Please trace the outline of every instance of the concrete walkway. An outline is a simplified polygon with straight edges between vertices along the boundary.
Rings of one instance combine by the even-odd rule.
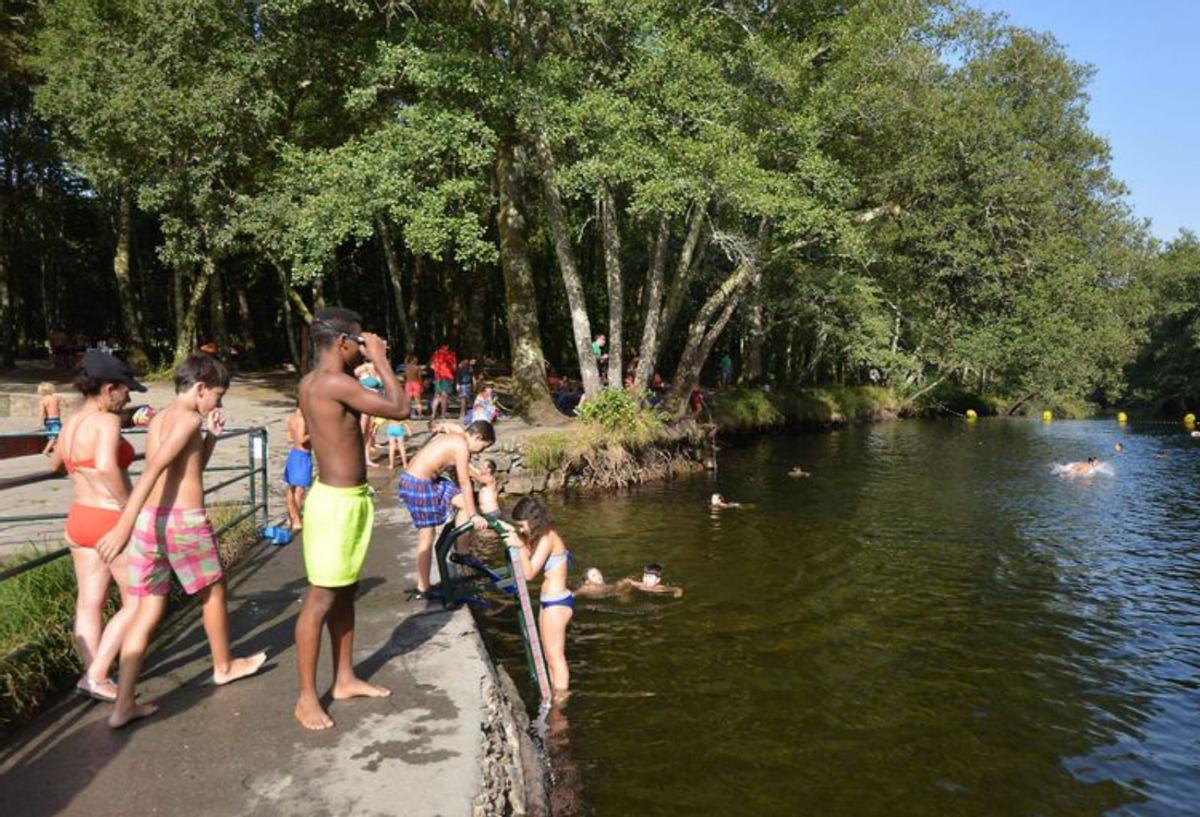
[[[395,506],[391,484],[379,481],[374,540],[361,579],[354,658],[360,675],[394,690],[391,699],[335,702],[330,710],[337,728],[323,733],[304,732],[291,716],[297,692],[293,628],[305,584],[299,541],[280,549],[262,545],[231,578],[230,619],[237,654],[268,650],[266,670],[261,676],[218,689],[209,682],[211,667],[198,609],[185,611],[174,631],[155,643],[140,696],[163,707],[154,717],[115,732],[104,723],[110,707],[75,698],[58,705],[29,727],[5,739],[0,754],[0,811],[13,815],[212,817],[231,815],[407,815],[467,815],[480,788],[484,706],[480,690],[492,673],[470,615],[465,609],[451,612],[405,600],[405,588],[415,584],[414,536],[406,514]],[[320,685],[330,684],[328,636],[323,640]]]

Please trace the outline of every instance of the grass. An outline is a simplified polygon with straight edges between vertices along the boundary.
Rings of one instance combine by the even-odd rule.
[[[737,388],[721,392],[713,399],[713,421],[722,431],[751,431],[788,424],[803,425],[832,425],[870,421],[901,412],[902,403],[889,389],[870,386],[830,386],[767,394],[759,389]]]
[[[76,588],[72,561],[69,555],[0,583],[0,666],[0,727],[27,720],[58,694],[69,688],[82,671],[74,646],[72,633]],[[242,560],[257,538],[253,516],[240,522],[219,537],[218,548],[222,567],[227,570]],[[218,529],[244,509],[242,503],[220,503],[208,509],[214,528]],[[114,586],[106,608],[106,617],[116,610],[117,595]],[[10,562],[15,564],[41,555],[32,550]],[[184,596],[178,586],[173,586],[172,603],[177,603]]]

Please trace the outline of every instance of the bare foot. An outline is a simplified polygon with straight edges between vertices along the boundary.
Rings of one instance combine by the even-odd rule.
[[[154,704],[141,704],[135,703],[131,709],[127,710],[119,710],[114,708],[114,710],[108,719],[109,726],[113,728],[120,728],[132,721],[147,717],[157,712],[159,707]]]
[[[339,700],[356,697],[384,698],[392,695],[391,690],[384,687],[371,684],[361,679],[355,677],[350,679],[336,683],[332,691],[332,696],[335,700]]]
[[[225,672],[220,672],[214,668],[213,677],[214,685],[224,685],[254,674],[261,668],[266,659],[266,652],[260,652],[249,657],[231,659],[229,670]]]
[[[309,698],[302,696],[298,701],[294,710],[294,716],[303,727],[310,730],[325,730],[334,727],[334,722],[315,697]]]

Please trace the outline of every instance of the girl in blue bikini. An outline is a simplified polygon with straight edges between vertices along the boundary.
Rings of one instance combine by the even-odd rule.
[[[569,688],[569,670],[565,654],[566,633],[574,610],[574,598],[567,585],[571,555],[544,506],[535,497],[524,497],[513,509],[512,517],[515,525],[501,524],[510,534],[507,538],[508,547],[517,549],[526,580],[532,580],[540,570],[544,576],[540,591],[539,629],[555,700],[562,700],[567,696]]]

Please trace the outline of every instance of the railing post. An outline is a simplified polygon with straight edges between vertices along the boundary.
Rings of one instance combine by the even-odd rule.
[[[268,432],[266,427],[260,427],[261,438],[262,442],[261,448],[262,458],[261,486],[262,504],[262,523],[260,527],[264,527],[268,524],[269,516],[268,464],[269,460],[267,455],[268,451]]]
[[[257,429],[251,431],[247,436],[247,445],[248,467],[247,475],[248,479],[249,504],[248,509],[252,514],[251,518],[257,522],[256,476],[255,472]]]

